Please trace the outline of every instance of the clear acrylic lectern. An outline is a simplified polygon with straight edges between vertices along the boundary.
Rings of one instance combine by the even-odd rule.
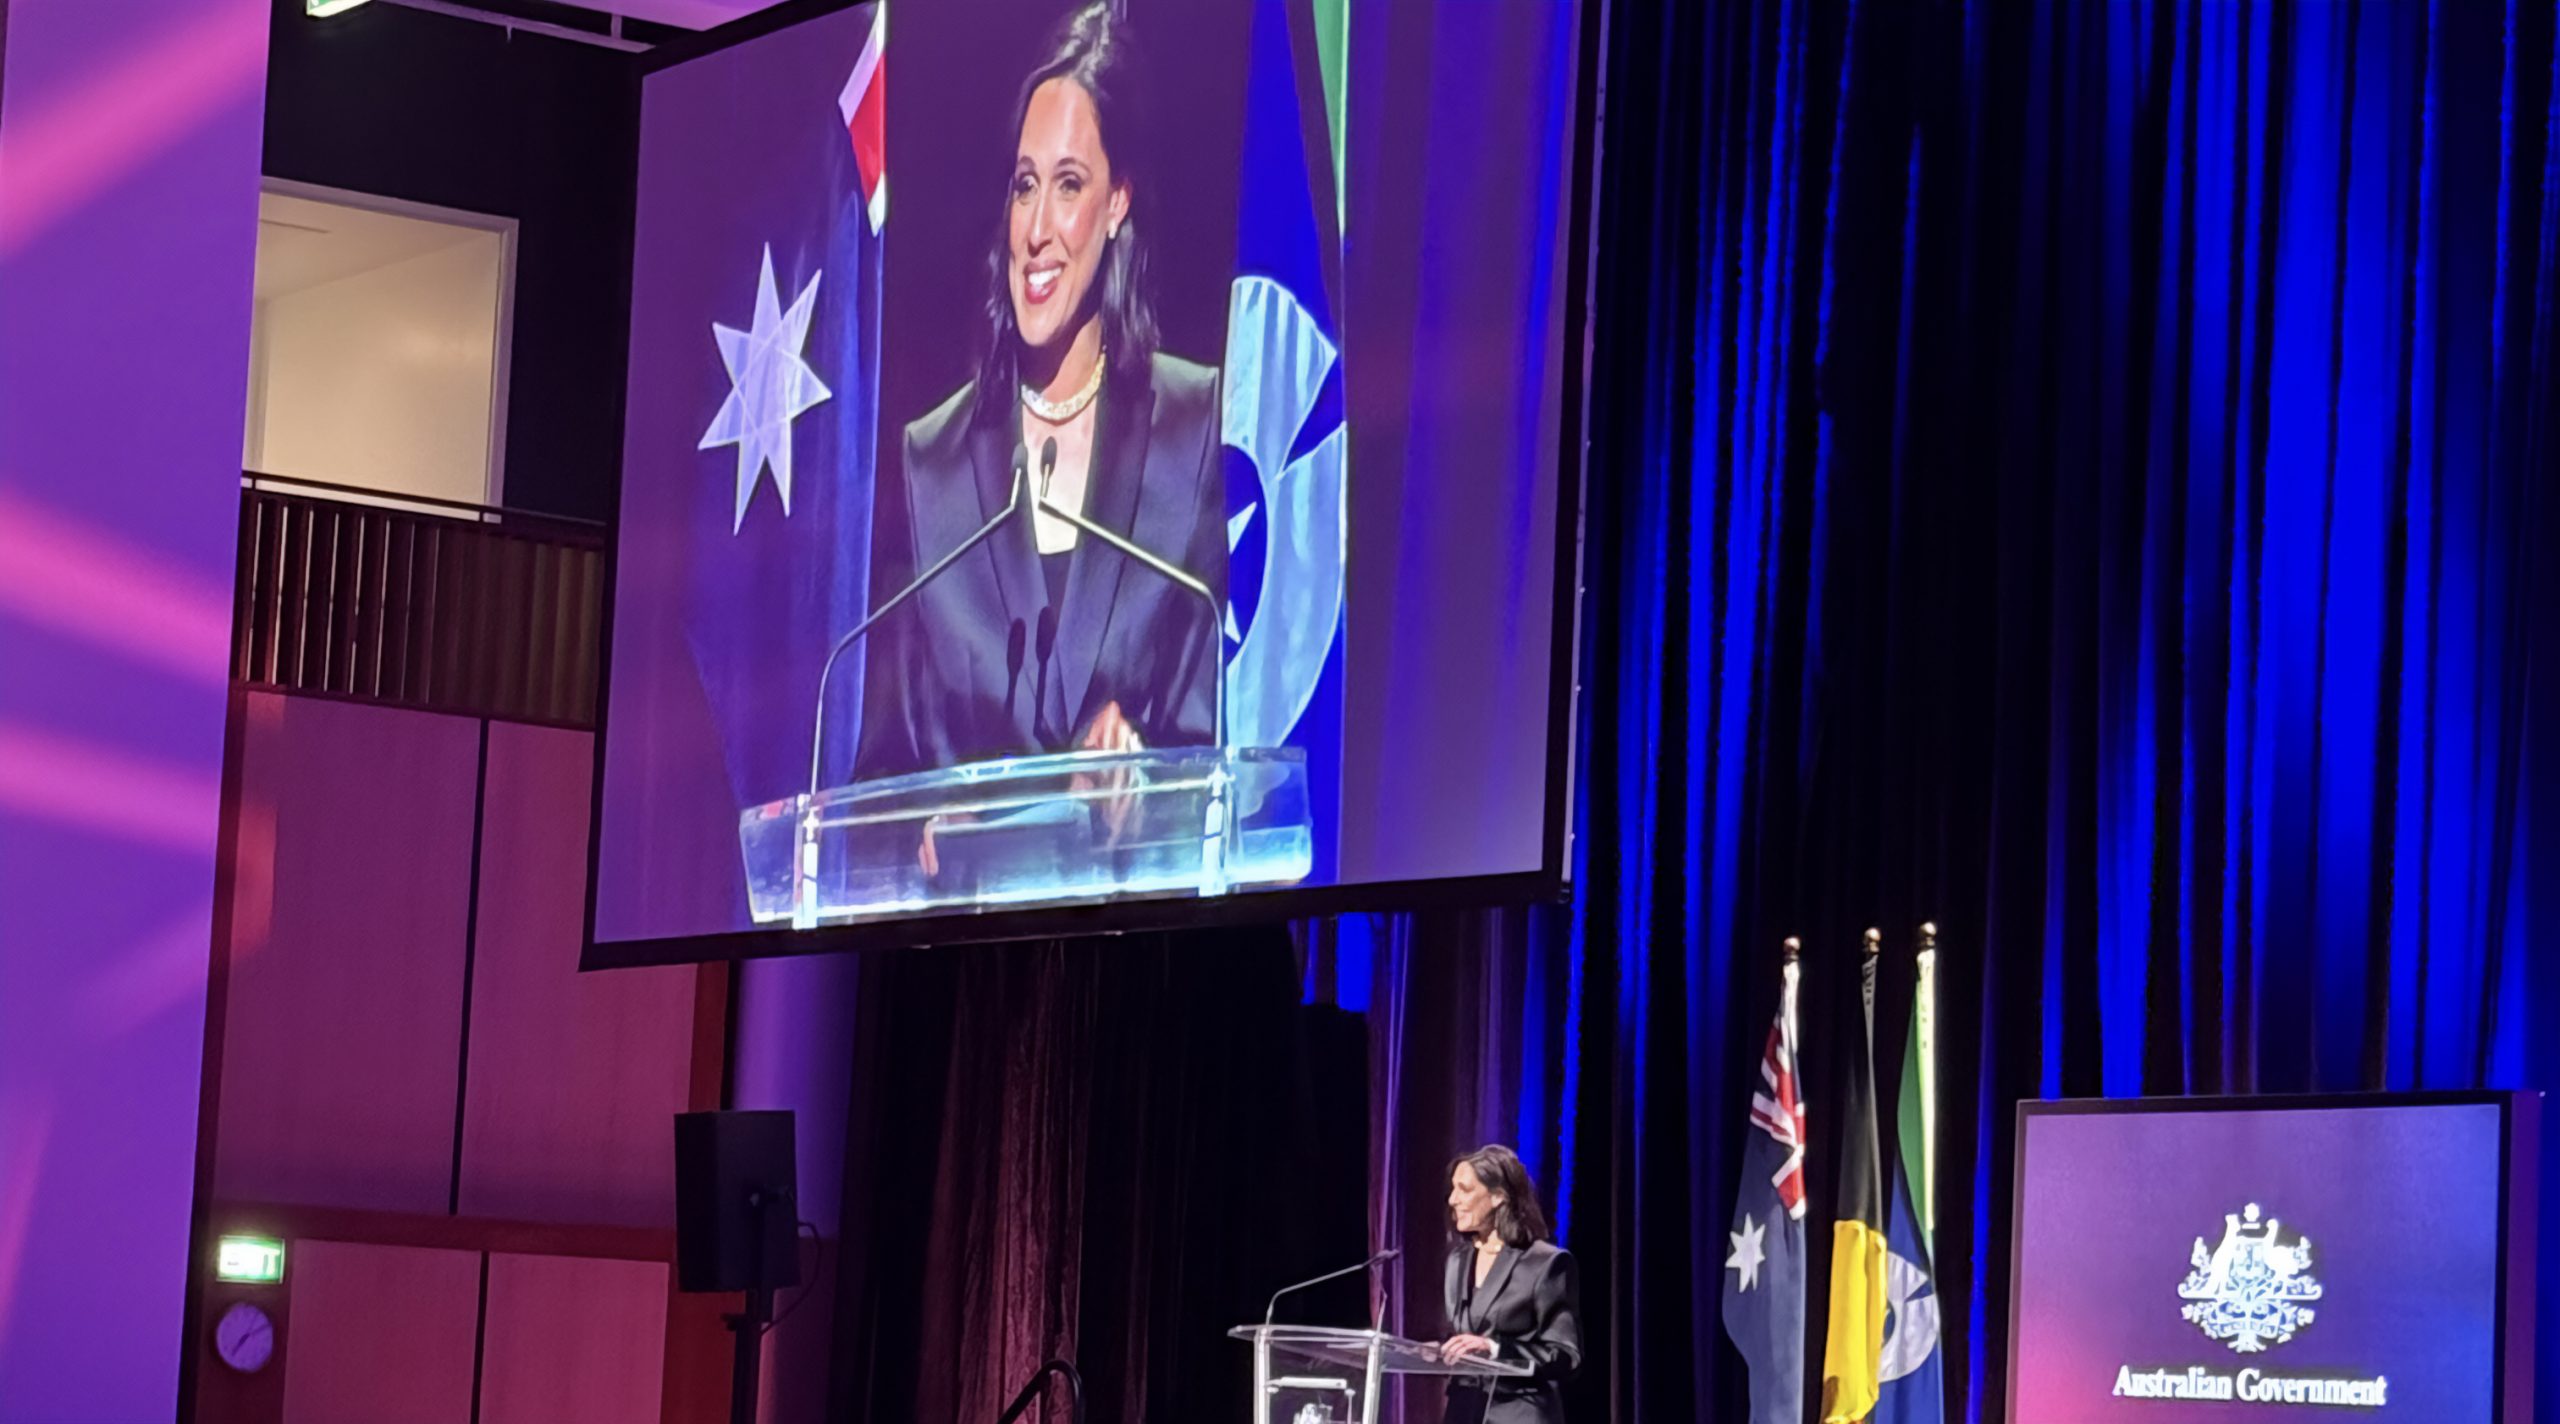
[[[787,922],[801,928],[947,910],[1001,908],[1155,894],[1221,895],[1241,887],[1294,884],[1312,871],[1313,842],[1304,753],[1296,748],[1209,747],[1077,752],[1008,758],[856,783],[748,808],[740,817],[740,839],[753,917],[759,923]]]
[[[1234,1327],[1231,1337],[1251,1342],[1255,1347],[1254,1424],[1378,1424],[1383,1378],[1389,1374],[1486,1378],[1525,1377],[1533,1373],[1529,1365],[1470,1357],[1456,1362],[1442,1359],[1439,1343],[1410,1340],[1377,1330],[1296,1325],[1253,1325]]]

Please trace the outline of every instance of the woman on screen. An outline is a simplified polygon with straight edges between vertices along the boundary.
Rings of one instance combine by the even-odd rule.
[[[1482,1147],[1452,1163],[1448,1204],[1459,1241],[1447,1260],[1444,1297],[1453,1334],[1441,1343],[1445,1359],[1477,1357],[1530,1368],[1530,1375],[1452,1381],[1447,1424],[1562,1424],[1561,1383],[1578,1371],[1581,1355],[1577,1284],[1572,1256],[1552,1243],[1534,1183],[1514,1150],[1498,1144]]]
[[[904,430],[902,470],[883,480],[875,506],[874,600],[889,596],[1007,506],[1021,461],[1034,494],[1111,529],[1202,581],[1224,608],[1227,564],[1216,370],[1159,351],[1144,239],[1147,203],[1130,36],[1105,2],[1069,14],[1022,85],[1013,112],[1013,153],[990,246],[976,377]],[[925,589],[869,661],[860,771],[872,777],[1043,751],[1210,744],[1223,630],[1208,602],[1047,511],[1010,524]]]

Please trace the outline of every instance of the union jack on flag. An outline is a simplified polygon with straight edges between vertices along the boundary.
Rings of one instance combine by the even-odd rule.
[[[1795,1024],[1796,968],[1791,965],[1786,969],[1780,1009],[1772,1025],[1760,1069],[1761,1089],[1752,1097],[1751,1126],[1775,1142],[1783,1154],[1770,1182],[1790,1217],[1801,1221],[1805,1212],[1804,1164],[1805,1112],[1799,1093],[1796,1063]]]
[[[885,50],[886,0],[873,5],[871,29],[837,103],[856,156],[871,231],[877,235],[884,225],[887,208],[885,129]]]

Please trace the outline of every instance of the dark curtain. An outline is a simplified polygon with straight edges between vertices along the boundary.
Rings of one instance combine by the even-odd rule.
[[[1364,1026],[1355,1014],[1300,1002],[1297,960],[1285,932],[1269,931],[868,954],[859,968],[843,1239],[847,1257],[838,1275],[832,1418],[989,1424],[1045,1358],[1066,1357],[1082,1369],[1093,1422],[1240,1417],[1249,1406],[1249,1348],[1223,1336],[1229,1326],[1259,1319],[1272,1288],[1360,1259],[1366,1123]],[[1357,1317],[1357,1282],[1312,1303]],[[1046,1419],[1064,1420],[1064,1393],[1052,1391]]]
[[[1582,1421],[1739,1418],[1745,1384],[1716,1312],[1751,1073],[1775,998],[1780,937],[1801,934],[1813,1201],[1827,1214],[1860,930],[1886,930],[1877,1061],[1898,1065],[1916,925],[1941,926],[1940,1270],[1952,1420],[2001,1417],[2012,1106],[2020,1097],[2560,1084],[2552,956],[2529,952],[2560,838],[2526,834],[2554,797],[2555,443],[2560,176],[2554,169],[2552,3],[1618,2],[1608,36],[1594,296],[1577,894],[1569,907],[1464,919],[1348,921],[1318,937],[1368,973],[1375,1103],[1372,1236],[1408,1249],[1402,1328],[1436,1334],[1439,1172],[1474,1138],[1513,1136],[1542,1175],[1583,1269],[1590,1360],[1568,1403]]]

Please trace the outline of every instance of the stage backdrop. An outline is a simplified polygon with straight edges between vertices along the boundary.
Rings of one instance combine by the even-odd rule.
[[[1451,1151],[1480,1136],[1519,1136],[1583,1265],[1589,1356],[1572,1417],[1658,1421],[1742,1418],[1744,1374],[1716,1318],[1745,1123],[1786,933],[1806,937],[1804,1036],[1816,1211],[1833,1202],[1840,1056],[1855,1010],[1858,931],[1887,930],[1877,1062],[1899,1063],[1917,923],[1940,922],[1941,1190],[1937,1219],[1951,1421],[2001,1418],[2012,1100],[2024,1096],[2560,1084],[2555,968],[2526,938],[2560,873],[2526,826],[2554,808],[2555,371],[2554,5],[1726,3],[1613,9],[1597,281],[1579,890],[1571,910],[1465,921],[1353,921],[1324,930],[1315,986],[1369,996],[1378,1106],[1376,1232],[1409,1251],[1400,1323],[1435,1332],[1441,1174]],[[2546,1312],[2542,1418],[2560,1373]]]

